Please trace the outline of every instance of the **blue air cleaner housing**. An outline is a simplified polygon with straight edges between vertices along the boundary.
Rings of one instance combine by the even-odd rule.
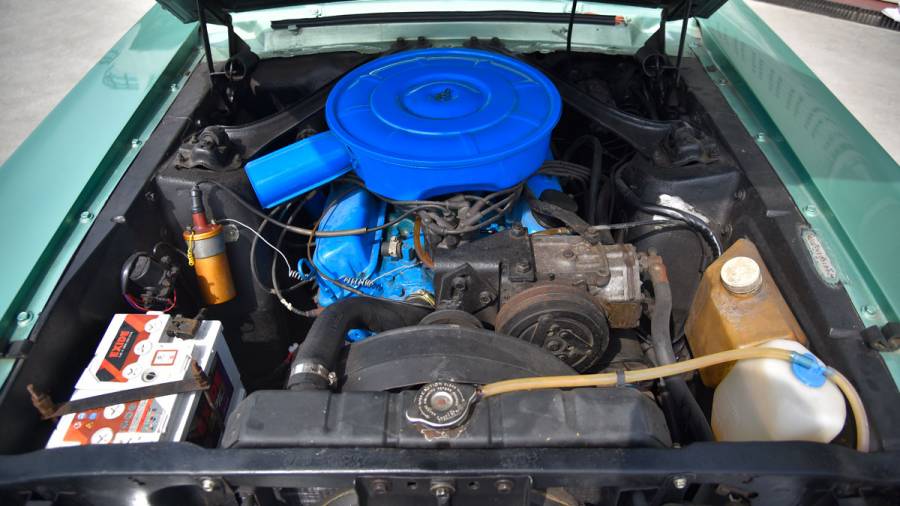
[[[391,199],[410,200],[463,191],[494,191],[518,184],[537,170],[548,155],[550,135],[561,114],[561,100],[553,84],[535,68],[507,56],[479,50],[453,48],[406,51],[377,59],[352,70],[335,85],[326,102],[326,119],[331,130],[291,145],[246,164],[246,172],[261,204],[265,207],[277,205],[354,170],[370,190]]]

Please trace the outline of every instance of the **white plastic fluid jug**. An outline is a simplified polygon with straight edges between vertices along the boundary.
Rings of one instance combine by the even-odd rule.
[[[820,372],[777,359],[751,359],[736,363],[715,390],[712,408],[712,429],[718,441],[812,441],[826,443],[834,439],[843,428],[846,417],[845,401],[840,390]],[[794,340],[770,340],[758,346],[786,349],[800,354],[812,356],[807,348]]]

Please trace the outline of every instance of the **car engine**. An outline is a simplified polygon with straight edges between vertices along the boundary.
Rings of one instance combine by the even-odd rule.
[[[641,288],[651,256],[640,254],[632,244],[614,241],[609,229],[595,226],[578,213],[579,207],[599,197],[598,174],[577,163],[554,159],[548,138],[562,110],[556,87],[534,67],[505,55],[473,49],[425,49],[381,57],[350,71],[331,90],[325,110],[330,129],[248,163],[245,170],[260,202],[276,209],[289,199],[307,200],[326,181],[332,181],[313,231],[315,250],[296,267],[297,276],[316,280],[318,315],[291,362],[286,391],[255,395],[240,405],[224,439],[229,446],[324,444],[356,446],[543,445],[551,427],[558,444],[666,445],[669,441],[662,412],[637,391],[524,394],[520,400],[533,408],[525,410],[507,397],[502,405],[477,405],[463,432],[458,429],[476,385],[532,374],[576,374],[608,365],[611,329],[636,329],[648,296]],[[598,426],[571,426],[566,413],[552,411],[560,403],[582,406],[577,419],[593,419],[591,409],[609,422]],[[406,428],[389,422],[361,423],[356,410],[378,414],[373,420],[408,420]],[[268,404],[311,410],[324,417],[290,416]],[[535,426],[528,420],[533,409],[549,412]],[[329,427],[334,419],[353,427],[352,434]],[[493,428],[487,421],[500,416],[511,425]],[[340,374],[343,342],[351,343]],[[603,149],[584,140],[587,149]],[[602,152],[591,155],[600,163]]]
[[[654,70],[662,55],[648,47],[633,56],[558,51],[524,54],[509,52],[500,42],[471,39],[460,48],[401,41],[382,53],[340,52],[260,59],[247,51],[233,55],[219,74],[196,68],[144,151],[158,157],[130,168],[110,203],[110,220],[99,220],[60,291],[34,352],[43,366],[23,376],[16,410],[0,412],[5,432],[0,444],[8,451],[108,443],[185,442],[220,451],[251,449],[453,450],[460,449],[670,449],[717,441],[804,441],[869,448],[865,411],[852,385],[816,358],[822,352],[792,308],[801,286],[778,286],[791,270],[780,264],[777,225],[799,231],[800,215],[770,208],[756,185],[784,189],[743,165],[733,145],[748,135],[706,109],[716,89],[696,62],[685,64],[680,78]],[[411,494],[451,485],[404,477],[395,482],[359,481],[355,494],[376,496],[395,486]],[[277,486],[277,504],[321,504],[340,490]],[[573,492],[571,504],[607,504],[600,488]],[[662,496],[628,492],[618,504],[663,504]],[[176,362],[180,368],[170,384],[162,381]],[[118,416],[102,430],[89,424]]]

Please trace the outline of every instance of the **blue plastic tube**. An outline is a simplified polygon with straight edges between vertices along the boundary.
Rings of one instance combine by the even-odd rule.
[[[271,208],[329,182],[350,171],[352,167],[350,155],[345,146],[330,130],[278,150],[246,164],[245,171],[261,205],[265,208]]]

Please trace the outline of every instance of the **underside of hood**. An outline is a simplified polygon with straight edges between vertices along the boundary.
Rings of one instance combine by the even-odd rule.
[[[288,6],[329,3],[329,0],[312,1],[294,0],[199,0],[157,0],[157,2],[184,22],[198,21],[198,3],[202,3],[210,12],[242,12]],[[709,16],[728,0],[619,0],[604,3],[663,9],[665,19],[669,20],[682,19],[688,10],[691,16],[704,18]],[[571,5],[570,1],[562,0],[557,3],[567,6]],[[569,11],[571,7],[566,7],[565,12]],[[491,1],[484,4],[490,5]],[[215,22],[213,18],[209,21]]]

